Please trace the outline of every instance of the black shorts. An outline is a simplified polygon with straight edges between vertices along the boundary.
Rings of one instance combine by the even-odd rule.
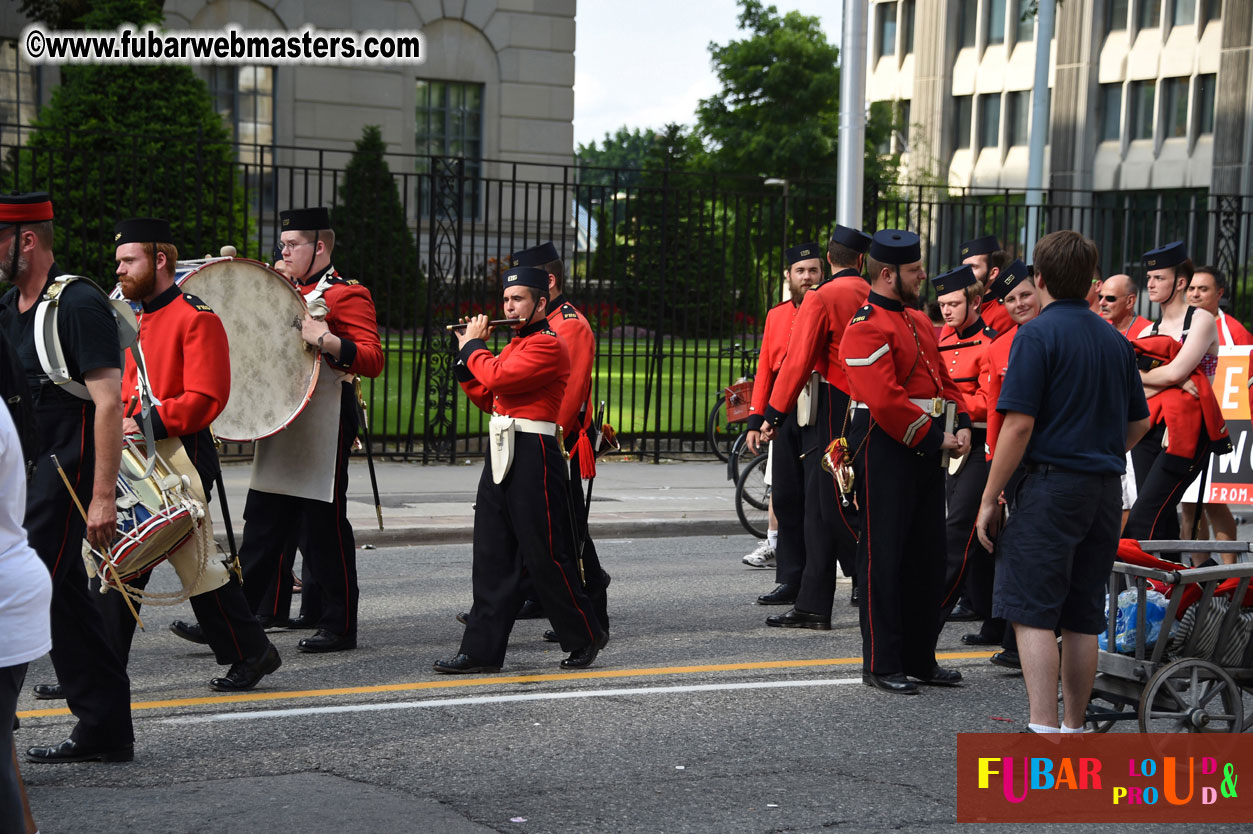
[[[1105,628],[1104,599],[1118,544],[1121,513],[1120,475],[1090,474],[1055,470],[1029,472],[1021,481],[1011,504],[1014,508],[998,543],[992,614],[1023,625],[1046,629],[1060,628],[1084,634],[1098,634]]]

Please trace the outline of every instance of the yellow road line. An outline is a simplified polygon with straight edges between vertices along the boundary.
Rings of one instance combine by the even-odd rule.
[[[715,672],[837,666],[861,664],[861,656],[845,658],[810,659],[679,666],[592,670],[580,672],[465,678],[452,677],[429,681],[297,691],[249,692],[237,694],[135,702],[131,704],[131,710],[141,710],[301,699],[411,691],[447,689],[489,685],[681,675]],[[17,713],[18,718],[52,717],[71,715],[69,708],[23,710]],[[992,652],[985,651],[938,653],[937,659],[975,659],[991,657]]]

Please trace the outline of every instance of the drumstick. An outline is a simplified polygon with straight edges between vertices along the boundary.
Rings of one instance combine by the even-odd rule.
[[[122,582],[113,563],[106,557],[102,557],[102,561],[113,573],[114,582],[118,584],[118,591],[122,596],[127,607],[141,630],[146,630],[142,620],[133,605],[129,597],[121,587]],[[52,454],[51,458],[74,503],[84,520],[88,523],[88,516],[80,500],[69,481],[56,455]],[[93,546],[92,552],[97,552]]]
[[[124,416],[128,418],[133,417],[133,411],[138,401],[138,396],[133,394],[128,404]]]
[[[522,319],[513,318],[509,319],[490,320],[487,326],[513,326],[521,323]],[[446,326],[446,331],[463,330],[468,326],[468,322],[463,323],[451,324]]]

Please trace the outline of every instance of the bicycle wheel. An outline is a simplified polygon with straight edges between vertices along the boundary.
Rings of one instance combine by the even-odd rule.
[[[749,451],[746,445],[746,433],[740,433],[732,443],[728,454],[727,479],[733,483],[737,482],[744,466],[757,454]]]
[[[767,454],[763,453],[753,458],[743,469],[737,482],[735,502],[737,515],[747,531],[758,538],[765,538],[768,530],[769,516],[768,508],[771,489],[765,482]]]
[[[709,447],[720,461],[726,462],[728,458],[727,453],[721,442],[722,432],[719,424],[723,422],[723,411],[726,405],[723,397],[719,395],[709,413],[706,426],[706,439]]]

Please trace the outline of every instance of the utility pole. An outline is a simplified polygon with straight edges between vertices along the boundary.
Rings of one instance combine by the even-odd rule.
[[[1042,218],[1044,154],[1047,140],[1050,95],[1048,80],[1054,24],[1055,0],[1039,0],[1036,25],[1034,81],[1030,120],[1029,143],[1029,158],[1026,199],[1027,211],[1027,223],[1025,249],[1021,259],[1030,263],[1039,232]]]
[[[856,229],[863,228],[863,212],[865,149],[865,100],[868,24],[868,0],[844,0],[843,32],[840,56],[841,62],[841,77],[838,146],[838,176],[837,223]]]

